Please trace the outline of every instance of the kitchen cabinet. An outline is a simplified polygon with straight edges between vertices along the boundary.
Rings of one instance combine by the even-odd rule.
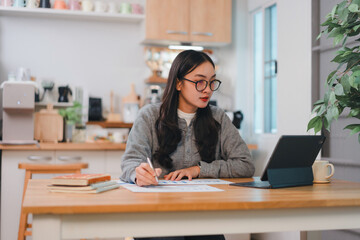
[[[47,150],[12,150],[2,149],[1,186],[1,239],[17,239],[18,229],[20,214],[25,171],[21,169],[18,169],[18,163],[22,162],[29,163],[38,163],[55,164],[79,162],[85,162],[89,164],[88,169],[81,170],[84,173],[107,173],[111,174],[112,178],[119,178],[121,173],[120,162],[123,151],[121,150]],[[32,177],[36,179],[49,179],[55,175],[49,174],[39,174]]]
[[[165,43],[169,44],[175,42],[187,42],[206,46],[217,45],[223,45],[231,42],[231,0],[169,0],[165,1],[161,0],[147,0],[146,5],[146,38],[145,43]]]

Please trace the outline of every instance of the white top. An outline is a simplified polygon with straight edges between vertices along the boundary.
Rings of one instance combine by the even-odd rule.
[[[184,119],[185,119],[187,125],[188,127],[191,121],[194,117],[196,113],[197,112],[193,113],[187,113],[183,112],[179,109],[177,109],[178,117]]]

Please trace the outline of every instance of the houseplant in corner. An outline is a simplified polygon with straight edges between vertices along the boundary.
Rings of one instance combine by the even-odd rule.
[[[75,127],[75,124],[77,124],[81,123],[81,107],[82,107],[80,103],[76,101],[74,101],[73,104],[73,106],[65,108],[66,109],[59,109],[59,113],[64,119],[64,134],[65,132],[64,138],[67,142],[71,141],[72,137],[72,134]]]
[[[308,124],[308,130],[314,129],[315,133],[319,132],[323,127],[330,132],[330,126],[333,120],[337,120],[339,116],[344,110],[349,111],[347,117],[354,118],[355,123],[349,125],[344,128],[351,130],[350,134],[358,134],[358,140],[360,144],[360,124],[358,120],[360,119],[360,0],[349,0],[338,3],[326,17],[326,21],[320,25],[326,28],[318,35],[318,39],[324,34],[328,35],[328,38],[334,38],[334,46],[341,43],[335,57],[332,61],[338,64],[337,68],[328,75],[326,83],[326,88],[324,96],[314,104],[313,112],[317,115],[311,119]],[[350,48],[346,46],[348,38],[355,39],[354,46]]]

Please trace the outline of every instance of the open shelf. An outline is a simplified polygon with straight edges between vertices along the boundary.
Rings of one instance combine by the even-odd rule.
[[[132,128],[133,124],[132,123],[116,122],[98,121],[100,122],[95,121],[91,121],[86,123],[88,125],[98,125],[104,128]]]
[[[36,8],[27,8],[5,7],[0,7],[0,16],[28,17],[56,18],[65,19],[88,20],[102,21],[125,22],[129,22],[138,23],[144,20],[145,16],[144,14],[132,14],[110,13],[86,12],[81,11],[61,10],[54,9]]]

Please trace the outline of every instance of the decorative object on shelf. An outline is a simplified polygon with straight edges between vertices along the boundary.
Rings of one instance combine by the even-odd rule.
[[[35,114],[35,124],[34,137],[35,139],[40,141],[41,142],[52,142],[57,143],[57,142],[62,140],[63,138],[63,118],[59,115],[57,111],[53,109],[53,105],[48,103],[47,108],[48,109],[43,109],[36,113]]]
[[[131,90],[128,96],[127,96],[123,98],[123,121],[126,123],[133,123],[135,120],[136,119],[139,108],[139,99],[137,94],[136,93],[134,84],[131,84]]]
[[[40,8],[51,8],[50,0],[40,0],[39,7]]]
[[[74,105],[65,109],[59,109],[59,114],[64,118],[65,122],[65,132],[64,137],[67,142],[70,142],[72,139],[72,134],[75,128],[75,124],[80,124],[81,122],[81,104],[75,101],[74,100]]]
[[[67,8],[66,4],[64,0],[55,0],[53,8],[56,9],[67,9]]]
[[[121,121],[121,117],[119,113],[114,113],[114,94],[112,90],[110,93],[110,112],[107,117],[107,121],[110,122],[117,122]]]
[[[337,52],[335,58],[331,61],[338,64],[337,68],[329,74],[326,81],[327,89],[324,95],[323,99],[317,101],[314,105],[313,113],[317,115],[309,121],[307,130],[314,129],[315,133],[321,131],[322,127],[330,131],[330,127],[333,120],[337,120],[339,116],[345,109],[349,109],[350,111],[347,117],[355,118],[354,121],[358,124],[351,124],[343,128],[351,130],[350,134],[358,134],[358,140],[360,144],[360,126],[359,122],[360,116],[360,47],[359,43],[360,29],[360,0],[355,0],[351,1],[344,1],[336,5],[327,16],[325,22],[320,25],[327,27],[319,34],[318,39],[323,34],[328,34],[328,37],[334,38],[334,46],[342,42],[341,46]],[[352,48],[346,47],[346,42],[349,37],[359,38],[353,44]]]

